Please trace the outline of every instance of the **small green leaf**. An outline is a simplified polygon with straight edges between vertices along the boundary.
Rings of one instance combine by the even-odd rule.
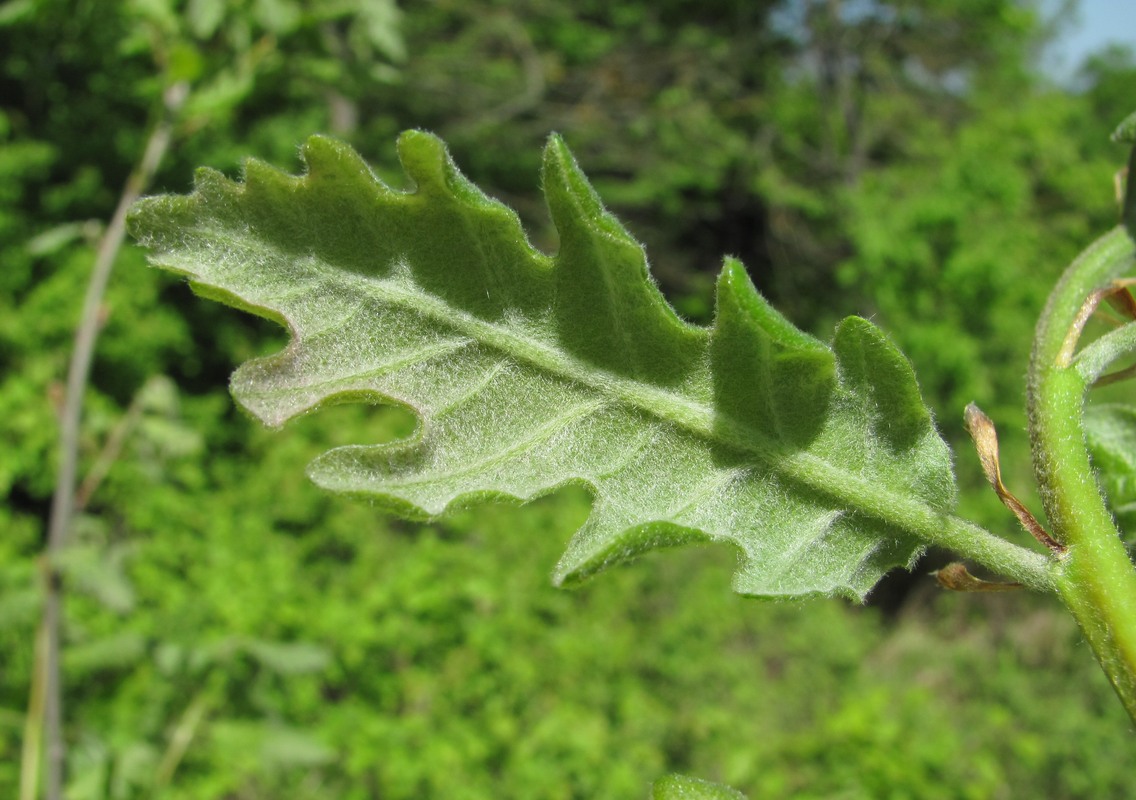
[[[1106,371],[1119,360],[1131,355],[1136,349],[1136,322],[1130,322],[1108,332],[1084,347],[1074,358],[1074,364],[1085,383],[1090,385],[1106,376]]]
[[[692,542],[731,542],[740,552],[734,588],[745,595],[784,596],[839,593],[861,599],[888,569],[912,563],[954,506],[955,490],[950,457],[920,397],[910,365],[881,332],[865,320],[850,317],[839,326],[831,347],[797,329],[760,296],[738,261],[727,260],[718,283],[715,323],[709,330],[680,320],[651,279],[643,250],[604,207],[560,138],[552,137],[544,153],[543,186],[561,246],[554,257],[531,248],[514,213],[484,195],[458,172],[438,138],[412,130],[399,139],[400,158],[415,190],[401,193],[385,186],[348,146],[316,136],[302,150],[308,172],[297,178],[250,160],[241,184],[202,170],[192,196],[149,198],[135,206],[130,225],[156,265],[185,274],[201,294],[283,323],[293,336],[286,351],[245,364],[233,375],[232,390],[240,405],[272,427],[331,402],[364,401],[404,404],[422,421],[414,437],[391,445],[341,447],[316,459],[308,473],[323,488],[368,497],[407,517],[435,517],[456,504],[489,498],[529,500],[568,484],[587,485],[594,495],[594,510],[555,569],[556,581],[567,584],[653,548]]]
[[[1128,404],[1088,404],[1084,418],[1087,441],[1097,475],[1118,525],[1130,546],[1136,533],[1136,407]]]
[[[728,786],[692,777],[676,774],[672,774],[656,780],[652,787],[651,800],[746,800],[745,795]]]
[[[1136,111],[1126,117],[1116,128],[1111,137],[1113,142],[1120,143],[1127,143],[1136,144]]]

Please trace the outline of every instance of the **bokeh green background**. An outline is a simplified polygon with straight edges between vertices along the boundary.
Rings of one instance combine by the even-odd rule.
[[[408,524],[313,489],[302,475],[307,460],[336,443],[385,441],[409,432],[413,421],[390,410],[341,406],[268,433],[236,412],[224,386],[236,363],[280,348],[285,338],[273,325],[198,299],[127,246],[111,280],[82,431],[83,506],[66,559],[65,668],[68,798],[643,798],[653,778],[674,770],[726,782],[757,797],[892,798],[1130,797],[1131,727],[1071,622],[1053,600],[1024,594],[946,595],[924,574],[946,558],[933,552],[914,574],[889,577],[864,608],[836,600],[778,604],[743,600],[728,593],[732,553],[711,549],[664,552],[564,593],[546,579],[562,545],[587,515],[587,496],[567,491],[523,508],[480,507],[428,525]],[[976,400],[1001,426],[1007,480],[1028,498],[1022,386],[1033,320],[1062,265],[1115,219],[1112,178],[1124,155],[1106,137],[1134,103],[1136,56],[1116,49],[1091,57],[1071,84],[1057,87],[1044,73],[1045,47],[1066,19],[1011,0],[859,2],[459,0],[243,0],[10,0],[0,5],[0,629],[0,795],[15,797],[41,603],[37,573],[52,488],[61,386],[96,241],[142,148],[165,86],[187,80],[192,93],[151,191],[187,191],[200,163],[237,175],[246,154],[297,170],[296,148],[310,133],[329,132],[354,144],[393,185],[403,185],[392,145],[398,130],[418,126],[440,133],[469,177],[519,211],[540,246],[556,247],[536,184],[540,147],[549,130],[561,131],[608,204],[645,243],[663,289],[687,318],[708,322],[713,278],[723,253],[741,256],[760,288],[798,324],[826,338],[840,316],[869,315],[908,352],[945,435],[955,444],[965,513],[1014,538],[1013,523],[985,490],[960,425],[963,405]]]

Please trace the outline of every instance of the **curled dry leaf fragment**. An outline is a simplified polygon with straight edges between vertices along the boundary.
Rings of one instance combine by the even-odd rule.
[[[994,423],[972,402],[965,408],[965,421],[967,429],[974,441],[985,476],[1003,504],[1014,513],[1023,527],[1036,539],[1057,555],[1063,554],[1066,548],[1050,536],[1026,507],[1003,484],[1000,472],[998,440]]]
[[[954,591],[975,592],[1001,592],[1015,590],[1021,588],[1021,583],[1007,583],[987,581],[977,578],[970,573],[965,565],[959,562],[953,562],[933,573],[941,587]]]

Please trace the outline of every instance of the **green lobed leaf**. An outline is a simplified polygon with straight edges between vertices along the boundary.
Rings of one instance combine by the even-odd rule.
[[[716,318],[709,330],[681,321],[652,282],[642,248],[606,210],[559,137],[551,137],[543,158],[543,188],[561,243],[554,257],[531,248],[514,213],[483,194],[457,171],[440,139],[414,130],[399,137],[399,158],[415,189],[400,193],[383,184],[348,146],[315,136],[302,149],[307,172],[298,178],[249,160],[242,184],[201,169],[193,195],[146,198],[133,209],[130,225],[155,265],[185,274],[200,294],[280,322],[293,336],[284,352],[240,366],[232,378],[232,394],[245,409],[272,427],[331,402],[362,401],[405,404],[422,421],[413,437],[393,444],[344,446],[320,456],[308,469],[312,480],[327,489],[367,497],[410,518],[438,516],[455,504],[491,498],[528,500],[572,483],[590,487],[594,510],[556,567],[555,581],[566,584],[653,548],[702,541],[731,541],[740,551],[734,589],[743,594],[774,596],[839,593],[861,599],[888,569],[913,563],[923,544],[903,526],[898,507],[932,521],[953,508],[955,491],[949,453],[920,397],[909,363],[875,326],[854,316],[839,324],[831,347],[794,327],[759,295],[739,261],[727,259],[718,281]]]

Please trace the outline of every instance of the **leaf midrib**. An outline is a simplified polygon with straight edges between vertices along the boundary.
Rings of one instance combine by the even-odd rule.
[[[723,447],[750,455],[774,473],[837,500],[857,511],[866,511],[873,516],[926,539],[933,538],[912,527],[913,518],[922,521],[919,527],[927,531],[940,523],[943,513],[924,501],[885,488],[878,482],[841,468],[808,451],[783,449],[755,429],[716,415],[712,407],[685,396],[603,370],[535,339],[519,336],[503,326],[481,319],[428,293],[405,279],[365,277],[345,272],[319,259],[310,262],[335,273],[339,280],[349,283],[377,300],[407,307],[437,323],[517,360],[627,404],[651,416],[673,424]]]
[[[520,336],[505,327],[483,319],[430,294],[413,283],[412,272],[405,257],[391,259],[392,270],[387,277],[366,276],[343,269],[313,254],[288,253],[271,242],[258,238],[257,247],[223,227],[210,227],[208,232],[236,250],[260,250],[276,260],[303,257],[305,267],[333,285],[347,285],[379,301],[408,308],[438,324],[532,366],[603,395],[610,396],[664,422],[668,422],[730,450],[743,452],[765,466],[770,472],[918,536],[932,543],[945,515],[925,502],[839,467],[808,451],[783,449],[758,429],[741,424],[729,417],[716,415],[712,407],[683,395],[604,370],[533,338]],[[281,297],[263,297],[247,302],[280,303]],[[303,292],[290,293],[289,297],[300,296]]]

